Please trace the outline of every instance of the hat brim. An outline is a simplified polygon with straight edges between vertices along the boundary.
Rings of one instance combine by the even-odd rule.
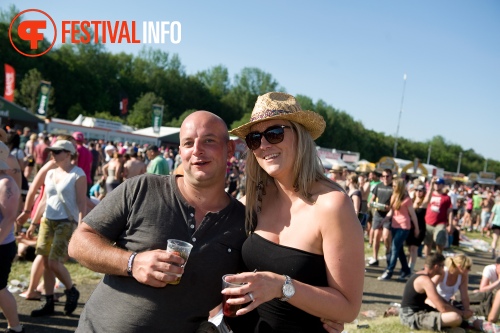
[[[256,124],[264,121],[273,120],[279,120],[279,119],[291,121],[303,125],[310,134],[313,140],[319,138],[324,131],[326,124],[322,116],[317,113],[313,111],[305,111],[303,110],[288,114],[282,114],[252,121],[229,131],[230,134],[237,136],[243,139],[245,138],[247,134],[251,132],[251,127]]]

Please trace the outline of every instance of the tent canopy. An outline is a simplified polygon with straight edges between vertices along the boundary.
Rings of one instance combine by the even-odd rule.
[[[7,123],[7,120],[11,120],[16,122],[20,122],[24,124],[30,124],[34,127],[39,123],[44,121],[39,118],[34,114],[26,110],[20,106],[7,100],[0,95],[0,117],[6,121],[2,120],[2,123]]]
[[[180,128],[176,127],[166,127],[162,126],[159,133],[155,133],[153,130],[153,127],[149,127],[138,130],[133,132],[133,133],[157,137],[159,139],[157,140],[174,143],[179,143],[180,141],[179,135],[180,131]]]

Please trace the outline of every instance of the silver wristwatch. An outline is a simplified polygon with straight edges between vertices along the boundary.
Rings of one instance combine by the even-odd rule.
[[[283,296],[278,300],[283,301],[287,301],[292,297],[293,297],[295,293],[295,289],[292,283],[292,281],[290,277],[286,275],[284,275],[285,277],[285,282],[282,287],[282,290]]]

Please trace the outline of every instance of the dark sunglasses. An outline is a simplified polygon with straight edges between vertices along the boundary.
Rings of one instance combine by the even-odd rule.
[[[52,150],[52,153],[55,155],[57,155],[61,153],[62,152],[69,152],[65,150]]]
[[[291,128],[290,126],[282,125],[278,125],[276,126],[272,126],[268,128],[262,132],[252,132],[246,135],[245,140],[247,145],[249,149],[254,150],[260,147],[262,137],[264,137],[268,142],[272,144],[276,144],[282,142],[284,138],[284,128]]]

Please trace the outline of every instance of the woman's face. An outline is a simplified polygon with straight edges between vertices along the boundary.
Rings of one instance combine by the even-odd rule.
[[[294,161],[296,157],[296,135],[292,129],[289,122],[284,120],[269,120],[258,123],[251,127],[251,132],[257,132],[261,133],[274,126],[285,126],[284,131],[283,141],[273,144],[268,142],[268,140],[262,135],[259,147],[252,151],[259,164],[270,176],[275,178],[279,176],[289,177],[293,169]]]

